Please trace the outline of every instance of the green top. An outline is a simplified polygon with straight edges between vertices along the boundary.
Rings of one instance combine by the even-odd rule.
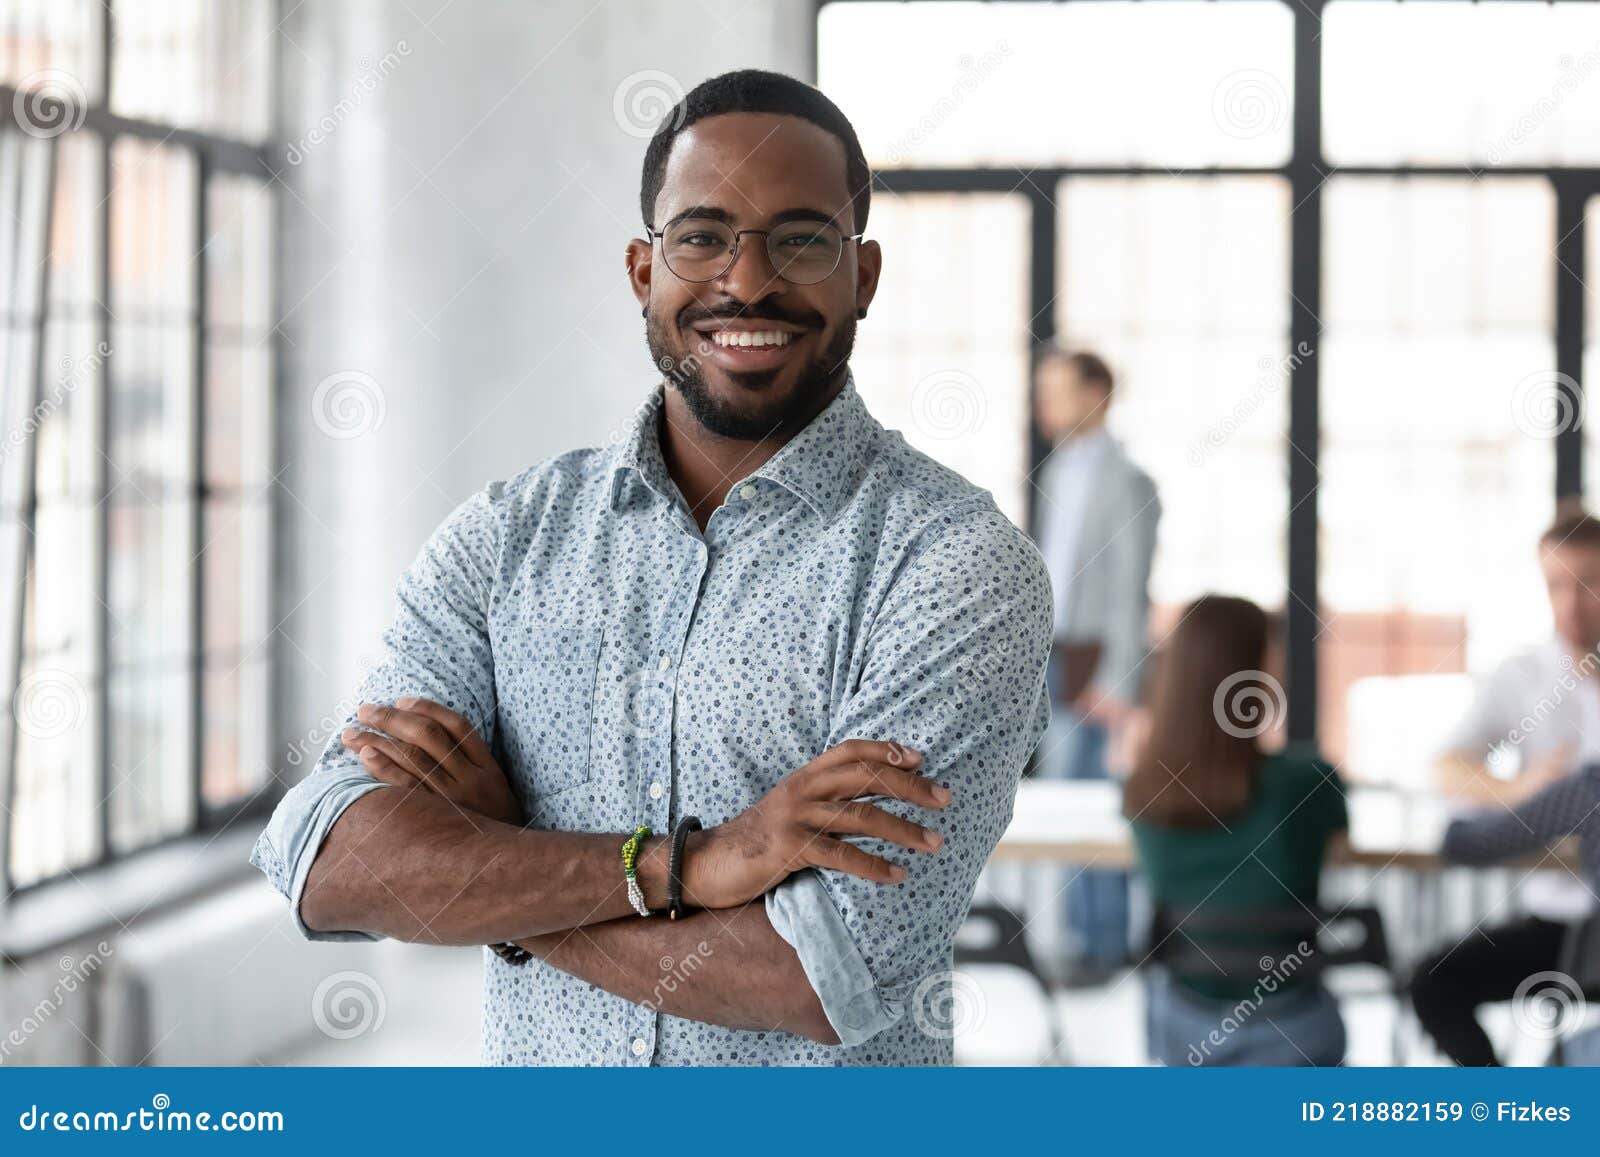
[[[1239,814],[1222,817],[1222,825],[1203,828],[1175,828],[1137,820],[1132,825],[1138,857],[1154,903],[1176,909],[1271,910],[1317,905],[1319,876],[1329,835],[1348,828],[1346,801],[1336,770],[1306,745],[1261,758],[1252,799]],[[1184,986],[1204,996],[1231,1001],[1249,995],[1256,983],[1245,979],[1178,978]],[[1301,937],[1290,935],[1289,947]],[[1293,977],[1283,987],[1294,987]]]

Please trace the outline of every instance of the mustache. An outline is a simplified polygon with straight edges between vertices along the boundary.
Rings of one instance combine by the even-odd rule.
[[[803,313],[787,311],[770,303],[752,306],[733,306],[687,309],[678,315],[679,326],[686,328],[700,322],[711,320],[768,320],[805,328],[822,329],[826,320],[819,314],[809,312]]]

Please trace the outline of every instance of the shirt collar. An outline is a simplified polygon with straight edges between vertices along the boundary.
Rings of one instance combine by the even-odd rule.
[[[804,428],[749,477],[768,479],[795,493],[825,519],[838,512],[858,484],[858,466],[867,448],[881,427],[868,412],[854,385],[853,374],[848,369],[845,383],[833,400]]]
[[[854,385],[853,374],[848,369],[845,384],[824,410],[744,482],[765,478],[796,494],[824,519],[833,516],[857,486],[857,465],[880,427],[868,412]],[[637,412],[613,463],[611,498],[615,507],[625,479],[635,475],[659,495],[672,499],[677,493],[661,454],[658,433],[658,416],[664,399],[664,385],[658,384]]]

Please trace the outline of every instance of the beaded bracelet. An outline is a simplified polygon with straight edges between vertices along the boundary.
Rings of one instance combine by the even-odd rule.
[[[636,874],[637,858],[643,840],[654,833],[648,825],[639,825],[632,836],[622,845],[621,856],[626,879],[628,898],[635,911],[641,916],[647,917],[653,915],[652,911],[647,907]]]

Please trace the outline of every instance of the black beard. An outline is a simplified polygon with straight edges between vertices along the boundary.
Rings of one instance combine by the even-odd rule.
[[[695,421],[713,435],[732,440],[752,442],[780,436],[789,437],[805,427],[823,407],[819,400],[826,396],[839,369],[846,364],[852,351],[856,331],[855,318],[846,318],[837,335],[819,356],[802,367],[798,383],[788,396],[745,410],[714,396],[700,371],[700,360],[697,354],[680,355],[674,341],[677,332],[653,312],[647,316],[647,346],[668,387],[677,389]],[[767,389],[782,370],[764,370],[736,375],[741,384],[758,395]]]

